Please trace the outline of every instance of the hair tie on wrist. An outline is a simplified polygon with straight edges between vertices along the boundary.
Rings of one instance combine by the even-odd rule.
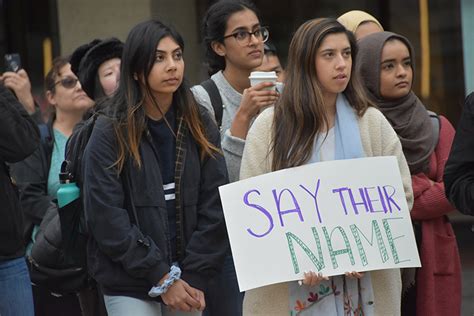
[[[178,266],[172,265],[170,271],[168,278],[164,280],[164,282],[160,285],[152,287],[148,294],[151,297],[156,297],[166,293],[169,288],[176,280],[180,279],[181,274],[181,270]]]

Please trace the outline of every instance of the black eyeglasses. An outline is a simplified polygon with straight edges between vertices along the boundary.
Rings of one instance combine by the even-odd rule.
[[[55,85],[61,84],[64,88],[68,89],[72,89],[72,88],[76,87],[77,83],[79,80],[76,78],[71,77],[67,77],[55,82],[54,86]]]
[[[242,46],[246,46],[250,43],[251,37],[253,34],[259,41],[260,39],[263,43],[267,41],[269,37],[269,31],[267,27],[260,27],[255,30],[256,31],[250,32],[246,30],[240,30],[228,35],[222,37],[224,38],[221,39],[225,39],[230,37],[234,37],[238,44]]]

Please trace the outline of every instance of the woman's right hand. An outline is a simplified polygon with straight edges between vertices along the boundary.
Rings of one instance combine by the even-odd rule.
[[[199,296],[200,293],[196,293],[197,290],[193,288],[186,282],[180,279],[178,279],[171,285],[165,293],[161,294],[161,297],[164,303],[173,310],[177,310],[186,312],[197,311],[197,310],[202,311],[205,306],[205,302],[203,306],[204,298]]]
[[[329,280],[329,277],[321,275],[323,274],[321,273],[317,273],[313,271],[309,271],[304,273],[304,278],[302,282],[302,284],[309,286],[314,286],[325,280]]]
[[[232,123],[230,131],[233,137],[234,136],[245,140],[252,119],[267,107],[272,105],[279,99],[279,93],[274,90],[266,90],[265,88],[273,87],[275,83],[269,82],[263,82],[244,90],[240,105]]]

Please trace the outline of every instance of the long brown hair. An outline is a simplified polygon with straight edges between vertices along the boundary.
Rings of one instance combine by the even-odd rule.
[[[161,111],[159,106],[152,95],[148,79],[155,60],[157,46],[160,40],[166,37],[171,37],[184,51],[184,44],[181,36],[172,28],[156,20],[150,20],[136,25],[130,32],[127,38],[122,56],[120,81],[118,89],[110,101],[115,113],[114,129],[117,138],[118,152],[117,160],[114,165],[120,172],[123,168],[127,157],[131,156],[137,166],[141,168],[141,159],[139,151],[140,142],[146,129],[146,116],[144,108],[144,100],[146,95],[151,96],[151,102]],[[185,79],[183,82],[173,94],[173,104],[176,108],[178,116],[182,116],[192,136],[200,148],[201,158],[212,157],[220,150],[208,140],[197,104]],[[143,93],[137,78],[144,78],[145,91]]]
[[[318,49],[325,38],[328,34],[342,33],[346,34],[350,43],[352,63],[351,78],[344,93],[350,104],[361,117],[370,104],[366,96],[359,77],[355,71],[355,65],[357,49],[355,38],[352,33],[348,31],[335,19],[326,18],[310,20],[299,27],[290,43],[287,70],[286,71],[285,87],[281,96],[275,107],[272,128],[273,133],[270,151],[273,155],[272,164],[272,171],[290,167],[298,166],[306,162],[311,156],[315,137],[328,123],[322,90],[317,78],[317,70],[315,66]]]

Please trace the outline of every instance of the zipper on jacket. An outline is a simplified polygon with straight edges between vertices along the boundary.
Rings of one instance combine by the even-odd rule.
[[[165,223],[165,232],[168,251],[167,258],[169,266],[170,265],[172,264],[172,253],[170,237],[169,232],[169,224],[167,216],[162,216],[163,220]],[[158,159],[159,156],[153,142],[151,134],[147,127],[146,132],[146,139],[151,147],[153,152],[155,156],[156,161],[158,162],[159,158]],[[160,174],[161,176],[161,170],[159,170]]]

